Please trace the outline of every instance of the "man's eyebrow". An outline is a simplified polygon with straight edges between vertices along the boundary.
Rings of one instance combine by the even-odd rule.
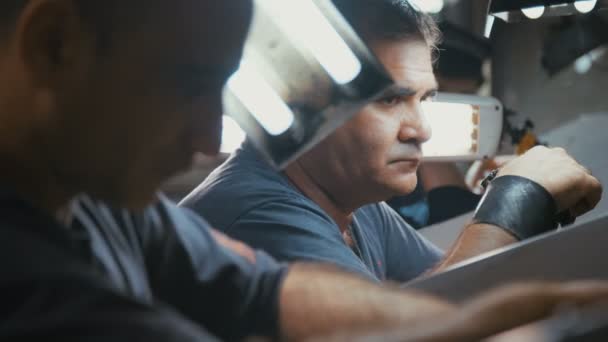
[[[404,87],[396,85],[392,85],[383,92],[382,91],[381,97],[403,97],[412,96],[416,94],[416,92],[413,88]]]
[[[380,97],[404,97],[413,96],[418,92],[412,88],[394,85],[385,90]],[[424,99],[435,96],[438,92],[438,88],[434,88],[429,90],[424,94],[422,98]]]

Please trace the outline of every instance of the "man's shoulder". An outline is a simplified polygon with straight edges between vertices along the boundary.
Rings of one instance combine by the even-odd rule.
[[[317,229],[334,224],[327,214],[315,203],[300,193],[289,191],[280,191],[270,188],[257,188],[241,193],[237,192],[206,197],[191,206],[194,211],[207,219],[214,228],[224,231],[230,230],[245,225],[250,228],[257,226],[266,226],[270,225],[299,227],[309,229]],[[310,227],[313,222],[315,227]]]
[[[258,190],[246,193],[233,193],[223,197],[210,196],[194,204],[193,209],[208,220],[214,228],[224,232],[231,236],[252,244],[256,247],[263,248],[254,242],[261,240],[275,240],[279,238],[309,237],[314,236],[321,237],[331,235],[339,229],[327,213],[314,202],[300,192],[290,191]]]
[[[226,194],[234,198],[247,194],[250,189],[256,190],[256,196],[279,193],[290,193],[294,190],[284,175],[270,166],[248,143],[232,155],[221,165],[208,176],[203,183],[184,199],[181,203],[188,204],[199,201],[213,195]]]
[[[263,207],[268,204],[279,202],[299,203],[301,205],[307,205],[303,195],[292,186],[284,175],[273,169],[257,156],[253,155],[251,151],[246,150],[238,152],[232,156],[222,165],[209,175],[207,179],[181,202],[180,206],[188,207],[209,221],[214,228],[223,229],[229,226],[240,217],[254,209]]]

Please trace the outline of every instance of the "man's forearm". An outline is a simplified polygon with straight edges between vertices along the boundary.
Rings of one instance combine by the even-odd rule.
[[[421,292],[401,289],[387,284],[382,286],[329,267],[314,265],[294,264],[283,283],[280,300],[280,322],[283,336],[286,340],[339,341],[417,341],[477,341],[510,329],[545,318],[561,307],[581,307],[593,303],[605,301],[608,296],[608,285],[604,282],[550,283],[533,282],[502,287],[471,299],[457,307]]]
[[[431,273],[439,272],[450,266],[462,261],[499,248],[509,245],[517,241],[514,236],[499,227],[483,224],[473,224],[466,227],[441,263],[434,268]]]
[[[450,304],[422,293],[410,290],[403,290],[389,284],[379,285],[346,273],[340,272],[333,268],[315,265],[294,264],[285,280],[281,293],[280,308],[283,336],[290,340],[326,335],[337,331],[364,332],[375,329],[415,326],[421,321],[425,321],[429,318],[451,313],[454,307]]]

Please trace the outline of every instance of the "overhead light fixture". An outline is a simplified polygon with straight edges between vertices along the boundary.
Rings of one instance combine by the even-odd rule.
[[[597,0],[579,0],[574,3],[575,8],[580,12],[583,13],[588,13],[592,11],[595,7],[597,4]]]
[[[563,16],[588,13],[594,10],[608,8],[608,0],[491,0],[489,7],[489,14],[508,22],[514,22],[523,20],[538,19],[542,17],[559,16]]]
[[[537,19],[543,16],[543,15],[545,11],[545,6],[533,6],[535,7],[523,8],[521,10],[522,12],[527,18],[532,19]]]
[[[445,1],[443,0],[410,0],[410,2],[422,12],[435,14],[441,12],[444,6]]]

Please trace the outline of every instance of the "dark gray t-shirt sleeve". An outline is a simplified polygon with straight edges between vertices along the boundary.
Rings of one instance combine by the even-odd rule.
[[[143,219],[148,221],[137,225],[149,228],[144,237],[144,246],[150,279],[155,295],[191,319],[200,323],[215,334],[229,340],[239,339],[250,335],[279,336],[279,295],[282,282],[288,267],[280,264],[263,252],[250,250],[242,244],[240,254],[239,247],[229,248],[231,244],[220,244],[205,221],[188,209],[179,207],[168,201],[164,201]]]
[[[408,281],[420,275],[434,266],[443,258],[443,251],[415,230],[409,225],[392,209],[385,203],[381,203],[377,205],[379,220],[382,224],[386,257],[387,273],[391,279],[402,281]]]
[[[226,234],[236,239],[245,241],[256,248],[264,250],[279,260],[294,261],[304,261],[330,263],[349,271],[358,273],[376,281],[378,280],[366,267],[353,251],[344,242],[335,223],[324,213],[311,207],[309,203],[302,203],[298,198],[284,198],[282,199],[269,201],[246,212],[228,227],[223,229]]]
[[[0,341],[89,341],[120,342],[137,341],[172,342],[217,341],[214,337],[198,325],[165,306],[144,303],[121,293],[90,261],[80,247],[80,240],[71,238],[71,231],[52,222],[49,218],[21,205],[8,212],[5,204],[0,233],[1,256],[0,261],[2,294],[0,312]]]
[[[11,294],[4,301],[0,314],[3,322],[0,334],[0,339],[14,341],[80,341],[119,342],[140,341],[163,342],[196,342],[219,341],[200,326],[169,309],[158,306],[153,307],[144,305],[100,285],[104,280],[92,278],[88,279],[82,275],[55,274],[41,279],[27,279],[3,284],[3,291]]]

